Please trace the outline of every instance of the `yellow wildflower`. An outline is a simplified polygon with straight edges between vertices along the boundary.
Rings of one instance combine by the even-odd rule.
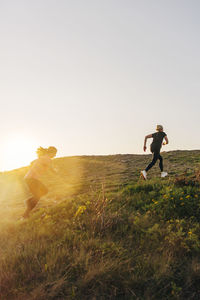
[[[76,217],[82,214],[83,214],[86,209],[86,206],[82,205],[83,206],[79,206],[78,210],[76,211],[75,216]]]

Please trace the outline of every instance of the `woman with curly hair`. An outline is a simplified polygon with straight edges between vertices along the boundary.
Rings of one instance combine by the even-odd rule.
[[[57,149],[51,146],[48,148],[39,147],[36,152],[38,157],[38,158],[31,163],[31,166],[24,178],[29,190],[32,195],[26,202],[26,207],[27,205],[25,212],[23,216],[24,218],[28,218],[31,211],[36,205],[42,196],[47,195],[48,191],[47,187],[40,181],[40,177],[47,171],[51,171],[55,172],[55,171],[52,166],[52,158],[56,157]]]

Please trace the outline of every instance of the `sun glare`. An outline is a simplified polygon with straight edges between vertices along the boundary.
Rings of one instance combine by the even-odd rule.
[[[1,158],[1,162],[0,169],[1,171],[5,171],[14,169],[29,165],[31,161],[35,159],[36,158],[36,154],[35,152],[38,146],[36,142],[30,138],[29,138],[25,136],[18,135],[14,135],[9,137],[4,141],[2,146],[3,150],[3,155]]]

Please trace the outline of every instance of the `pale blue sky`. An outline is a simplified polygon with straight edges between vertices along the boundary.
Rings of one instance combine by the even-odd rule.
[[[0,100],[1,104],[0,117],[1,146],[0,153],[0,165],[4,166],[5,148],[5,140],[14,135],[34,140],[36,145],[54,145],[59,149],[58,156],[127,153],[142,153],[144,135],[154,132],[155,125],[162,123],[171,143],[164,149],[167,151],[177,149],[200,149],[199,129],[200,93],[200,17],[200,2],[196,0],[82,0],[0,0]]]

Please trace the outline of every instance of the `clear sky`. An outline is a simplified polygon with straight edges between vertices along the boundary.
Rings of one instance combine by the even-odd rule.
[[[0,0],[0,158],[0,170],[17,167],[26,162],[17,158],[24,152],[35,151],[35,147],[53,145],[58,148],[58,156],[127,153],[143,153],[143,144],[144,136],[155,131],[156,124],[162,124],[168,136],[170,143],[165,149],[166,151],[178,149],[200,149],[200,124],[199,120],[200,102],[200,0],[47,0]],[[32,158],[27,155],[27,161]],[[9,160],[13,162],[8,166]],[[18,153],[14,158],[14,152]]]

